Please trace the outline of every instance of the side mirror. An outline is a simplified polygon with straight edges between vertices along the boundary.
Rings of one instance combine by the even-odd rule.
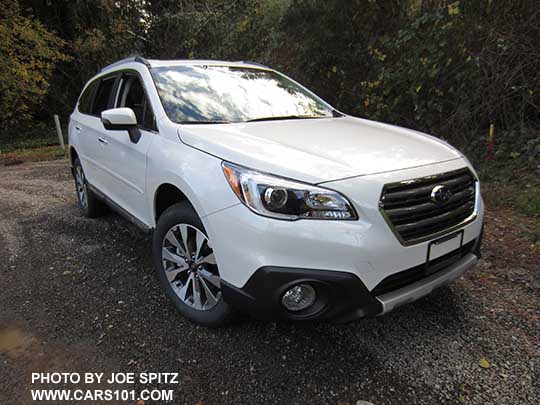
[[[131,141],[135,143],[139,141],[141,134],[137,126],[137,120],[134,111],[130,108],[116,108],[107,110],[101,112],[101,121],[105,129],[110,130],[127,130]]]

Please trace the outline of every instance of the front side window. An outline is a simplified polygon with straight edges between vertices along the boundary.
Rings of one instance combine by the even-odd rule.
[[[239,122],[291,118],[318,118],[331,117],[335,114],[331,107],[289,79],[273,71],[253,68],[224,66],[169,66],[152,68],[152,74],[165,111],[171,121],[178,123],[210,123]]]
[[[122,78],[122,82],[118,100],[117,107],[127,107],[133,110],[137,118],[137,122],[142,129],[152,130],[156,130],[154,115],[141,82],[137,76],[131,75],[127,75]]]
[[[100,116],[101,112],[108,109],[110,95],[114,86],[115,81],[115,77],[111,77],[102,80],[97,90],[94,100],[92,111],[92,115]]]

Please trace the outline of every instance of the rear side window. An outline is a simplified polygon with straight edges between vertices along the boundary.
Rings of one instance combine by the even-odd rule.
[[[102,80],[97,90],[93,103],[92,114],[98,116],[100,115],[102,111],[108,109],[110,96],[114,86],[115,82],[115,77],[113,77]]]
[[[78,109],[80,113],[87,114],[91,114],[92,108],[92,100],[94,93],[99,81],[92,81],[86,88],[80,97],[78,105]]]

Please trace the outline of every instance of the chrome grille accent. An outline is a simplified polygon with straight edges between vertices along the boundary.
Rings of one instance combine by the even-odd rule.
[[[388,184],[384,186],[380,201],[380,209],[387,222],[402,244],[408,245],[420,242],[446,233],[473,220],[476,215],[475,209],[476,201],[476,179],[468,168],[417,179]],[[451,198],[444,204],[439,204],[432,201],[431,194],[434,187],[442,184],[451,190],[452,194]]]

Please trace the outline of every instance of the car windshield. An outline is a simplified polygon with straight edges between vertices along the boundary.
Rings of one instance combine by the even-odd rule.
[[[166,113],[173,122],[185,124],[194,123],[218,123],[241,122],[286,119],[333,117],[334,113],[332,108],[289,79],[273,71],[255,68],[223,66],[204,66],[178,66],[156,67],[151,70],[159,95]]]

